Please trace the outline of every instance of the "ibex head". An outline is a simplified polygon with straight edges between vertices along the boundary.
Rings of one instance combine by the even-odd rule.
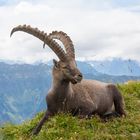
[[[63,44],[66,50],[65,56],[66,54],[66,58],[65,60],[61,60],[61,58],[59,62],[55,60],[53,60],[54,64],[53,70],[53,74],[55,77],[56,78],[62,78],[58,80],[60,80],[69,82],[69,81],[73,84],[75,84],[81,81],[82,79],[82,75],[78,69],[76,64],[75,57],[74,46],[72,41],[68,35],[67,37],[67,34],[61,31],[59,32],[55,31],[50,34],[49,35],[50,38],[55,39],[59,39]]]
[[[69,36],[63,32],[61,31],[59,32],[55,31],[48,35],[45,33],[40,31],[36,28],[33,28],[29,26],[24,25],[22,26],[20,25],[12,29],[11,34],[11,36],[14,32],[19,31],[23,31],[28,33],[31,34],[44,42],[44,47],[46,43],[55,53],[58,56],[59,60],[60,61],[53,60],[54,64],[53,71],[53,76],[58,79],[62,81],[65,81],[70,82],[73,84],[75,84],[81,81],[82,79],[82,75],[78,69],[76,63],[75,59],[75,55],[73,43]],[[60,40],[63,44],[66,50],[66,53],[60,46],[54,39],[56,39]]]
[[[59,61],[59,62],[55,60],[53,60],[54,64],[53,71],[53,76],[56,76],[54,77],[62,81],[69,82],[69,81],[73,84],[75,84],[81,81],[82,79],[82,75],[78,69],[76,65],[76,62],[74,61],[66,61],[68,62]]]

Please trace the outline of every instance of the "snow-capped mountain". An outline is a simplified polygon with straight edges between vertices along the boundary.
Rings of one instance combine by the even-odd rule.
[[[112,58],[114,59],[99,61],[88,61],[88,62],[91,66],[99,72],[103,73],[104,74],[119,76],[123,75],[130,76],[140,76],[140,63],[134,60],[128,59],[129,60],[124,60],[120,58]]]

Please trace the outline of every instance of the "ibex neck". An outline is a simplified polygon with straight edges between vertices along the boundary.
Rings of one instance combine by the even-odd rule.
[[[63,102],[67,97],[71,97],[73,92],[72,91],[71,85],[70,82],[62,81],[54,81],[53,86],[53,93],[55,93],[56,98],[59,102],[62,101]]]
[[[64,91],[69,89],[70,87],[70,82],[68,81],[63,81],[65,80],[60,81],[53,79],[53,89],[57,90],[55,91],[60,90],[58,91],[63,90]]]

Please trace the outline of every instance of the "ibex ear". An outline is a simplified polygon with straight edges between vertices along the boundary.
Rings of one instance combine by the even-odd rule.
[[[53,63],[55,67],[55,68],[59,68],[59,64],[57,60],[53,59]]]

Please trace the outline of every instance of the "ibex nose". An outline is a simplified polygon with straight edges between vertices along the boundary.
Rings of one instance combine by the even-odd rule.
[[[77,76],[77,80],[80,82],[83,78],[82,72],[81,74],[80,72]]]
[[[80,73],[78,76],[82,78],[84,76]]]

